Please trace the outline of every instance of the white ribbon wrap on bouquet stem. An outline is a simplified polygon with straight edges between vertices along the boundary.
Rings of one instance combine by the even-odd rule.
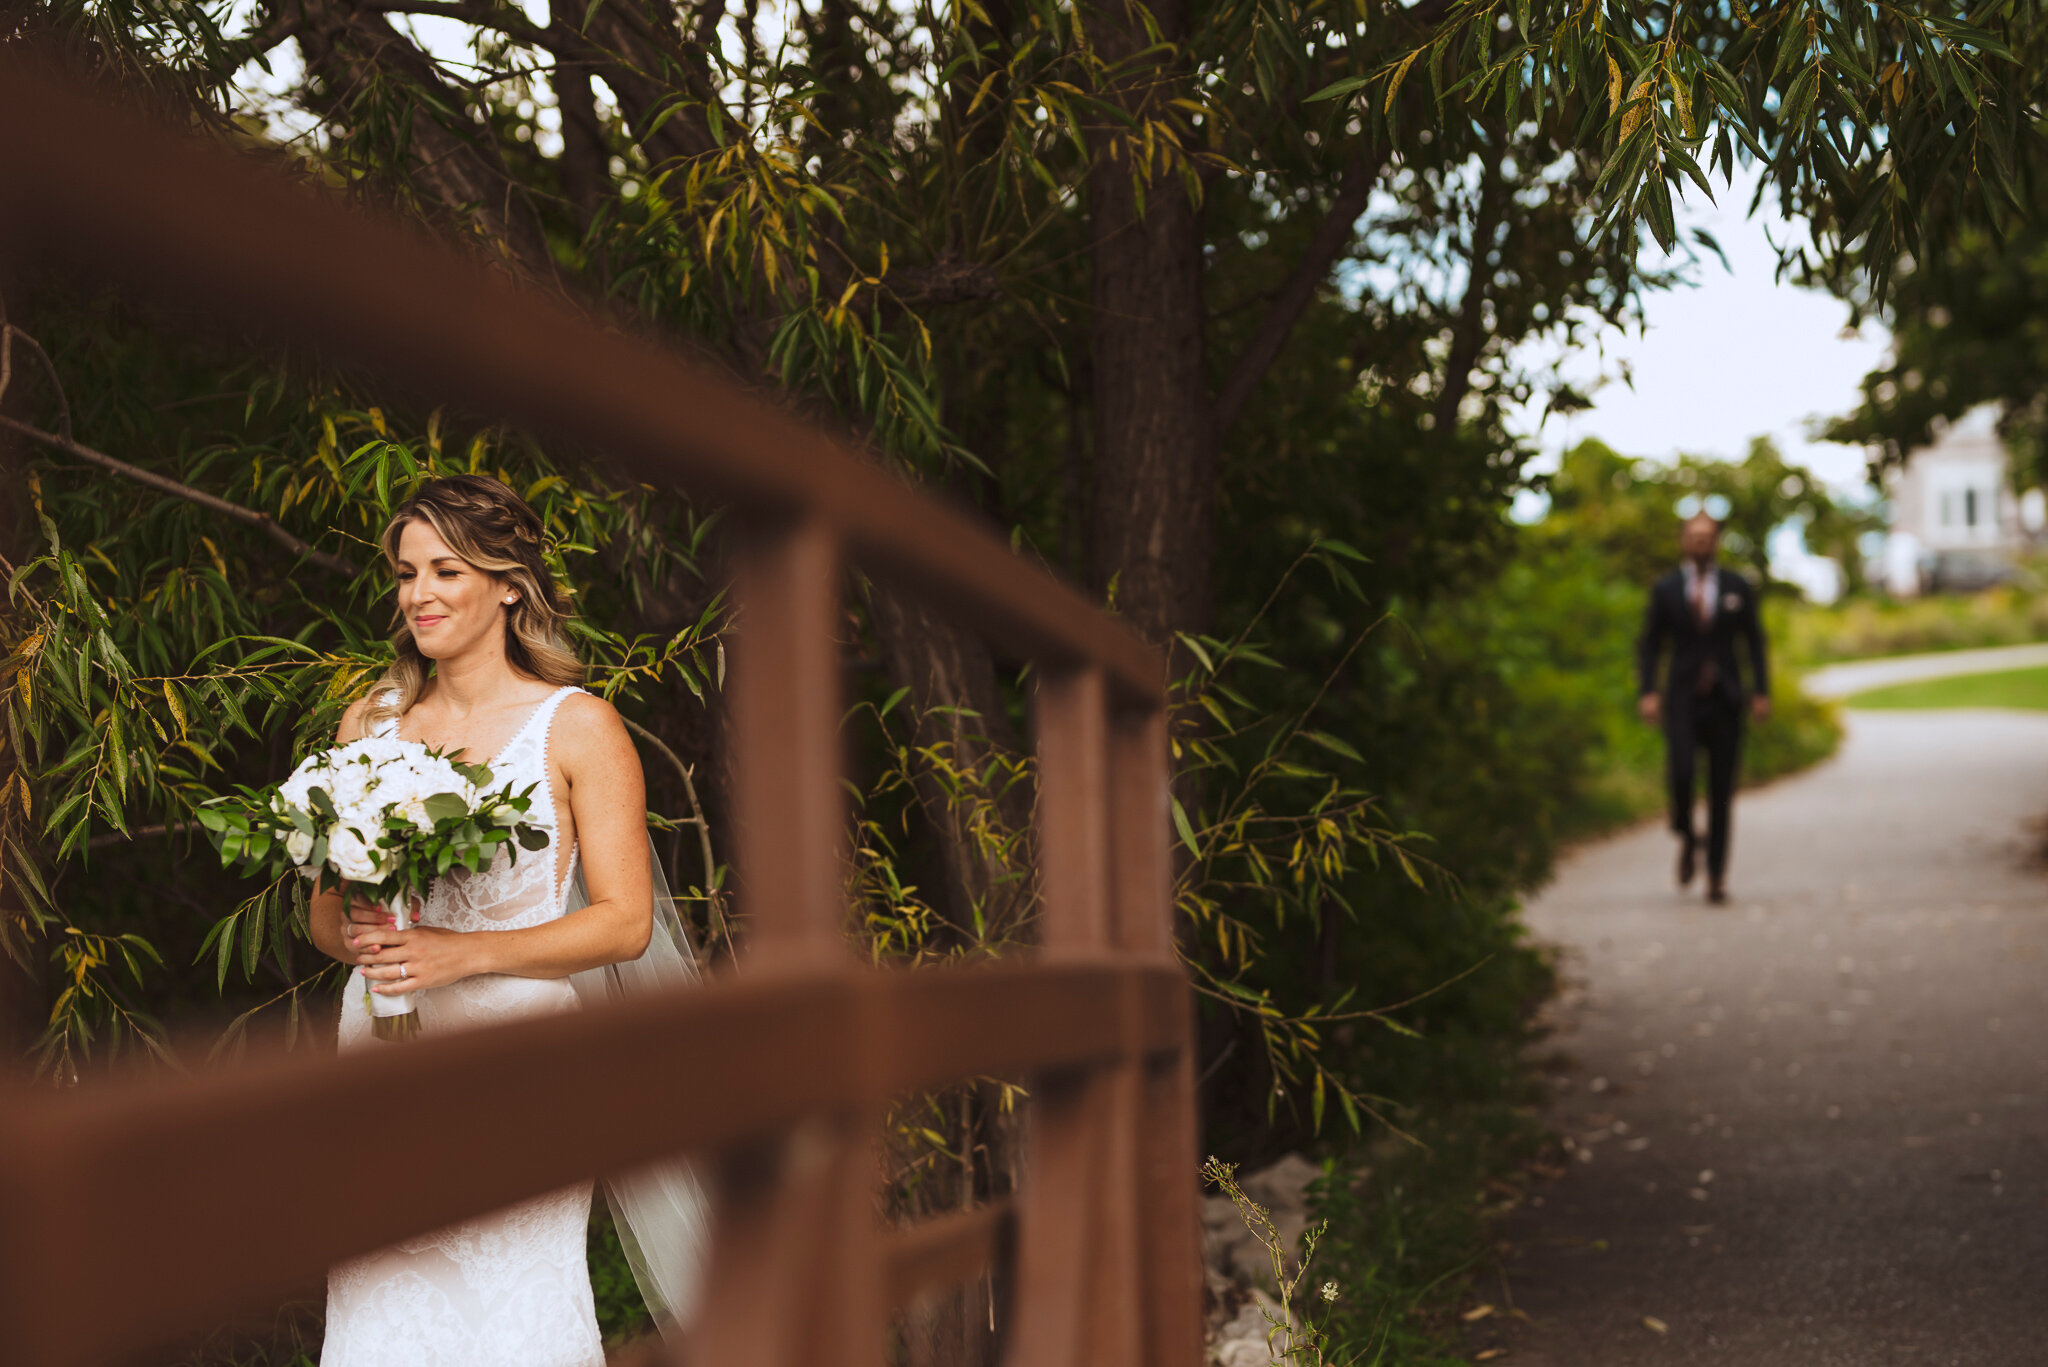
[[[413,1013],[417,1008],[417,993],[382,994],[366,989],[369,1013],[374,1018],[390,1018]],[[401,930],[411,929],[413,923],[410,912],[411,894],[402,893],[387,900],[386,906],[393,916],[397,928]]]
[[[624,1253],[647,1306],[664,1335],[673,1335],[688,1323],[699,1301],[709,1228],[708,1202],[687,1161],[678,1156],[604,1181],[604,1188]],[[585,1007],[624,997],[665,991],[697,982],[700,975],[692,946],[671,897],[650,834],[649,851],[654,923],[648,947],[638,958],[573,974],[570,980]],[[565,915],[587,906],[590,901],[579,861],[573,870],[565,904]]]

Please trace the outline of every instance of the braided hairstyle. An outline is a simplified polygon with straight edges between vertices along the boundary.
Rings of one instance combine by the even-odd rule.
[[[430,479],[397,509],[380,538],[381,549],[395,574],[404,527],[414,520],[427,522],[459,558],[519,592],[516,601],[506,608],[506,657],[517,672],[553,685],[582,684],[587,671],[566,640],[563,627],[570,617],[565,590],[558,586],[546,562],[543,523],[529,504],[503,482],[484,476],[467,474]],[[401,611],[393,627],[394,662],[373,690],[365,717],[366,728],[400,715],[419,698],[431,669]]]

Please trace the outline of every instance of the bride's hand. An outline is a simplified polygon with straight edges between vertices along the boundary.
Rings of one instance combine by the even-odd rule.
[[[382,903],[360,896],[351,896],[346,904],[342,929],[344,940],[350,949],[360,952],[359,937],[370,931],[394,928],[395,919]]]
[[[421,989],[442,986],[476,974],[479,970],[470,963],[472,936],[438,927],[420,926],[401,931],[388,926],[360,931],[353,942],[358,951],[358,962],[364,977],[378,995],[400,995]]]

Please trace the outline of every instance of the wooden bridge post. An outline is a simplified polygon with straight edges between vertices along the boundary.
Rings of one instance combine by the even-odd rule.
[[[739,553],[735,585],[738,633],[729,692],[734,723],[736,843],[745,925],[740,972],[770,974],[853,964],[845,938],[838,628],[841,546],[822,519],[802,519],[753,532]],[[817,1117],[788,1133],[762,1137],[720,1155],[704,1305],[710,1310],[680,1361],[772,1367],[880,1367],[884,1345],[883,1263],[875,1204],[875,1113],[863,1109]]]
[[[841,964],[847,960],[842,883],[844,800],[841,786],[839,618],[840,546],[823,520],[802,519],[747,535],[736,559],[734,590],[738,635],[727,689],[734,729],[735,838],[745,922],[745,962]]]
[[[1136,1184],[1137,1060],[1128,1053],[1115,1064],[1077,1074],[1041,1077],[1031,1100],[1019,1229],[1018,1302],[1030,1310],[1013,1328],[1011,1367],[1124,1367],[1141,1361],[1142,1322],[1138,1310],[1140,1235]],[[1109,818],[1109,708],[1105,679],[1098,668],[1047,669],[1037,689],[1038,813],[1042,886],[1041,941],[1045,958],[1098,957],[1114,952],[1111,867],[1116,857]]]
[[[1191,1367],[1201,1361],[1202,1270],[1197,1200],[1199,1115],[1195,1101],[1193,1020],[1185,1015],[1182,1048],[1167,1058],[1145,1061],[1138,1083],[1135,1180],[1137,1192],[1142,1355],[1134,1360],[1144,1367]],[[1110,909],[1114,937],[1121,949],[1175,963],[1169,800],[1168,716],[1162,707],[1118,712],[1110,725],[1108,775],[1112,849]]]

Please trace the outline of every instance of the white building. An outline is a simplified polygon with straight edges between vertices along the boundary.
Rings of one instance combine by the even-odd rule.
[[[1904,465],[1886,474],[1886,490],[1894,515],[1884,557],[1883,576],[1892,593],[1905,597],[1928,591],[1977,589],[2010,576],[2016,556],[2048,526],[2048,506],[2038,488],[2018,497],[2012,492],[2009,456],[1995,429],[1996,409],[1985,405],[1940,431],[1934,444],[1913,453]]]

